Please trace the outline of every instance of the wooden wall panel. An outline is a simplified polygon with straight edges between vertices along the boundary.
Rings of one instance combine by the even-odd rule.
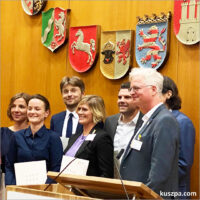
[[[116,81],[106,79],[101,73],[98,60],[96,65],[90,71],[80,74],[74,71],[70,66],[67,52],[68,44],[64,45],[54,54],[41,44],[41,14],[34,16],[29,16],[22,10],[21,1],[10,1],[0,0],[1,26],[0,32],[1,42],[1,115],[1,126],[9,126],[11,123],[7,117],[6,112],[9,100],[15,93],[23,91],[31,94],[40,93],[46,96],[50,101],[52,109],[52,114],[62,111],[65,107],[60,96],[59,85],[61,78],[66,75],[70,76],[75,75],[80,76],[84,81],[86,85],[86,94],[96,94],[102,96],[105,100],[108,116],[118,112],[116,103],[118,90],[121,83],[128,80],[128,76]],[[142,16],[145,14],[151,15],[153,13],[160,14],[160,12],[165,12],[172,11],[173,18],[173,1],[151,1],[108,0],[104,1],[99,0],[87,1],[82,0],[60,1],[49,1],[46,6],[45,10],[54,7],[71,8],[70,26],[101,25],[101,31],[128,29],[136,30],[136,16]],[[199,87],[200,45],[187,46],[180,43],[176,38],[173,32],[173,21],[171,27],[170,53],[169,58],[164,67],[159,70],[162,74],[170,76],[177,83],[183,102],[182,107],[182,111],[192,119],[196,129],[195,160],[192,168],[191,191],[198,192],[199,184]],[[133,56],[133,66],[137,66],[135,56]],[[47,120],[47,127],[49,125],[50,116]]]

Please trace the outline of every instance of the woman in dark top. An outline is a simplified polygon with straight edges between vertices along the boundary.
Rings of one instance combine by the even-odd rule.
[[[62,145],[61,141],[59,137],[56,133],[46,128],[44,124],[45,119],[47,118],[50,112],[50,108],[48,100],[43,96],[38,94],[31,97],[28,103],[28,109],[27,114],[30,125],[29,128],[14,133],[14,140],[11,141],[11,146],[6,159],[6,168],[5,181],[6,185],[12,185],[16,184],[14,167],[14,163],[24,162],[46,160],[47,171],[59,171],[61,163],[63,151],[62,149]],[[49,183],[51,179],[47,179],[47,183]]]
[[[13,133],[22,129],[24,129],[28,127],[27,110],[28,101],[30,97],[28,94],[24,93],[18,93],[10,99],[10,102],[7,110],[7,114],[11,121],[15,122],[14,123],[12,126],[8,127],[1,127],[0,131],[1,135],[1,159],[2,163],[1,168],[2,168],[2,172],[5,173],[5,157],[9,150],[10,142],[13,136]]]
[[[77,112],[79,116],[79,123],[83,125],[83,131],[75,133],[70,139],[67,147],[63,153],[68,156],[89,160],[89,164],[87,172],[87,175],[112,178],[113,176],[113,146],[112,141],[110,137],[103,129],[103,121],[105,117],[105,108],[103,99],[101,97],[93,95],[87,95],[81,100],[77,107]]]

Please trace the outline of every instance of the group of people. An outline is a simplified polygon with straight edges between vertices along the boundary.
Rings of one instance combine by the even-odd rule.
[[[118,92],[118,103],[119,113],[106,118],[105,106],[102,97],[95,95],[85,95],[85,86],[82,80],[78,77],[64,77],[60,84],[60,89],[63,100],[66,106],[66,110],[52,116],[49,130],[44,125],[45,119],[50,115],[50,106],[48,100],[44,96],[37,94],[32,96],[22,93],[15,95],[10,102],[7,113],[9,118],[15,123],[12,127],[1,127],[1,168],[5,175],[5,185],[11,185],[16,184],[14,163],[33,161],[46,160],[47,171],[52,171],[59,172],[63,155],[89,160],[87,175],[92,176],[115,178],[121,177],[124,180],[138,181],[142,182],[164,198],[174,198],[173,192],[182,192],[181,198],[189,198],[189,196],[184,196],[184,192],[190,191],[190,170],[193,163],[195,136],[195,129],[190,119],[178,110],[181,108],[181,100],[179,96],[177,87],[173,80],[168,77],[162,75],[154,69],[137,68],[133,68],[129,76],[129,82],[123,83]],[[67,146],[62,143],[62,138],[69,138]],[[49,183],[52,181],[48,178],[46,182]]]

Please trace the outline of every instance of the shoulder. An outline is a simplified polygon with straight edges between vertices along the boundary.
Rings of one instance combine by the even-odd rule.
[[[60,139],[60,138],[57,132],[50,130],[52,129],[47,129],[47,133],[48,131],[49,136],[52,140],[56,139]]]
[[[98,140],[102,140],[106,139],[111,140],[111,137],[110,136],[105,130],[101,129],[97,129],[96,132],[96,138],[94,139]]]
[[[62,111],[62,112],[55,114],[52,116],[52,119],[57,119],[61,117],[65,117],[66,113],[66,111]]]
[[[175,110],[173,111],[172,112],[173,116],[175,116],[177,120],[177,121],[184,122],[184,121],[190,123],[192,123],[191,119],[186,115],[183,113],[179,111]]]
[[[114,120],[118,120],[120,116],[120,113],[114,115],[112,115],[106,118],[105,123],[109,121],[109,122]]]

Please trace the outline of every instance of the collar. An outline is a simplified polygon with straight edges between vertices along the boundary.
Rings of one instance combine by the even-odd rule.
[[[44,124],[34,135],[36,135],[40,137],[42,137],[44,133],[46,130],[46,128]],[[25,134],[24,132],[25,137],[29,137],[33,135],[31,130],[30,126],[26,129],[25,130]]]
[[[70,113],[72,113],[74,118],[79,119],[78,114],[77,115],[76,111],[71,112],[68,110],[66,110],[66,117],[68,118]]]
[[[156,109],[164,103],[161,103],[163,102],[159,103],[156,105],[142,117],[142,119],[144,123],[148,121],[149,120]]]
[[[118,124],[129,124],[134,123],[132,124],[136,125],[139,117],[140,112],[138,111],[139,112],[135,115],[136,116],[132,118],[132,120],[126,123],[125,123],[121,121],[122,115],[122,113],[120,116],[118,120]]]

